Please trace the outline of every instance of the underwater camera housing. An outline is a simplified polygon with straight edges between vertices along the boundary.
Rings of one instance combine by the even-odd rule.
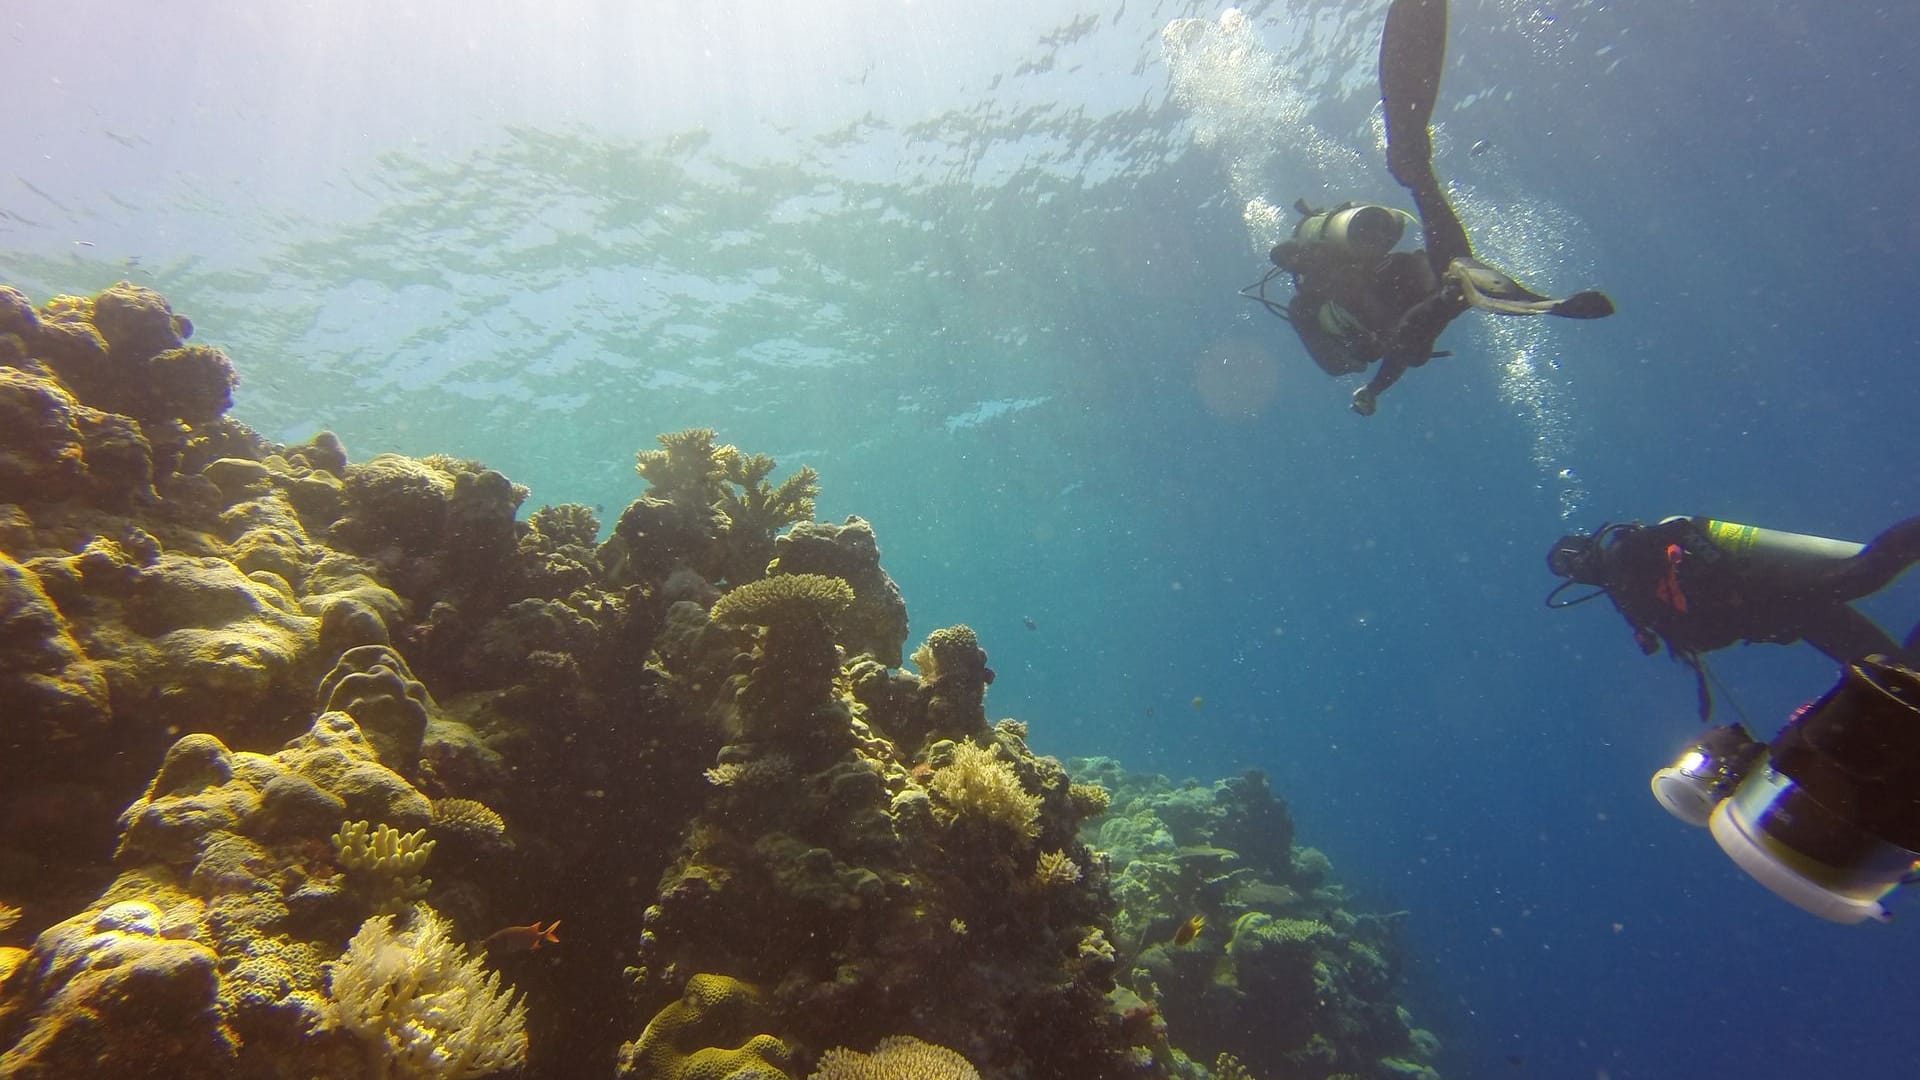
[[[1332,210],[1309,212],[1296,224],[1293,237],[1301,243],[1336,247],[1357,258],[1368,260],[1383,258],[1399,243],[1404,233],[1408,216],[1403,212],[1372,204],[1345,204]]]
[[[1795,713],[1769,745],[1753,740],[1738,724],[1714,729],[1652,778],[1653,795],[1677,818],[1709,828],[1717,843],[1736,864],[1778,896],[1815,915],[1842,924],[1890,918],[1883,899],[1920,869],[1920,673],[1875,657],[1853,663],[1826,695]]]

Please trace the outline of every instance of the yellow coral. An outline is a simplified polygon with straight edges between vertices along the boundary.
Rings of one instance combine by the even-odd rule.
[[[1084,819],[1097,817],[1107,812],[1111,803],[1111,793],[1102,785],[1086,783],[1072,783],[1069,788],[1069,798],[1077,817]]]
[[[444,798],[431,801],[431,826],[437,832],[459,837],[483,847],[497,847],[505,843],[506,825],[504,819],[493,809],[476,800],[460,798]]]
[[[1072,885],[1082,878],[1082,868],[1069,857],[1063,849],[1042,853],[1037,862],[1034,874],[1035,884],[1044,887],[1056,887]]]
[[[715,430],[707,428],[695,428],[656,436],[663,449],[637,452],[636,470],[662,498],[685,506],[710,507],[722,499],[730,458],[738,453],[732,446],[714,447]]]
[[[922,645],[911,655],[910,660],[920,672],[924,682],[931,682],[973,667],[984,669],[984,652],[980,649],[975,632],[968,626],[961,624],[934,631]]]
[[[740,489],[738,493],[727,492],[720,502],[734,529],[769,535],[783,525],[811,519],[815,510],[815,499],[819,492],[818,474],[811,466],[803,466],[775,489],[766,479],[776,464],[775,458],[762,454],[744,454],[731,447],[723,447],[715,454],[721,459],[726,480]]]
[[[0,901],[0,931],[4,931],[10,928],[18,922],[22,915],[22,910],[17,907]]]
[[[871,1054],[864,1054],[844,1048],[835,1048],[823,1054],[810,1080],[979,1080],[979,1073],[966,1059],[955,1051],[908,1036],[892,1036],[881,1040]]]
[[[811,619],[833,619],[853,603],[853,590],[843,579],[819,574],[783,574],[742,585],[722,596],[713,606],[709,616],[717,624],[735,626],[804,626]]]
[[[425,896],[432,882],[419,875],[438,841],[426,839],[425,829],[403,834],[383,823],[376,827],[367,821],[349,821],[330,837],[341,865],[357,880],[379,911],[392,913],[407,903]]]
[[[451,1080],[482,1077],[519,1068],[524,1062],[527,1048],[525,1000],[517,1000],[501,979],[450,937],[447,922],[423,904],[415,909],[410,930],[395,933],[392,914],[368,919],[352,939],[345,954],[330,965],[329,994],[324,1013],[329,1024],[359,1037],[366,1046],[373,1074],[413,1080]]]
[[[1252,1074],[1236,1057],[1227,1053],[1221,1053],[1217,1056],[1213,1069],[1214,1080],[1253,1080]]]
[[[929,788],[943,800],[954,822],[969,820],[1002,824],[1030,839],[1038,836],[1041,798],[1025,791],[1016,772],[1009,763],[999,760],[994,749],[961,743],[955,747],[951,763],[936,770],[929,781]]]
[[[722,975],[703,973],[690,977],[681,997],[657,1012],[638,1040],[621,1045],[617,1075],[645,1080],[720,1080],[734,1076],[783,1077],[793,1051],[784,1041],[766,1032],[772,1017],[761,991],[754,985]]]

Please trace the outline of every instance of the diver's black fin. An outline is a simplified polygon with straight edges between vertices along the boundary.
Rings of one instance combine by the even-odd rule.
[[[1444,61],[1448,15],[1448,0],[1394,0],[1387,14],[1380,56],[1380,77],[1390,172],[1406,186],[1431,169],[1431,139],[1428,127],[1436,100]]]
[[[1448,268],[1448,279],[1457,286],[1470,306],[1493,313],[1509,315],[1532,315],[1547,314],[1576,319],[1592,319],[1614,314],[1613,302],[1603,293],[1591,290],[1578,293],[1565,299],[1557,299],[1534,292],[1501,271],[1469,256],[1453,259]]]
[[[1548,313],[1557,316],[1576,319],[1595,319],[1613,315],[1616,309],[1608,296],[1598,290],[1587,290],[1572,295],[1554,305]]]

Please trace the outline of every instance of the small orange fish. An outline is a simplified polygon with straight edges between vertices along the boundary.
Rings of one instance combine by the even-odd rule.
[[[1195,914],[1177,928],[1172,937],[1172,944],[1176,947],[1186,946],[1195,940],[1203,929],[1207,921],[1203,914]]]
[[[537,921],[525,926],[509,926],[494,933],[485,939],[484,946],[490,951],[537,951],[545,943],[560,944],[560,939],[555,935],[561,920],[555,920],[543,926]]]

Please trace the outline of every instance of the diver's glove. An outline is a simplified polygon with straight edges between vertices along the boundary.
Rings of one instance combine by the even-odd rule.
[[[1371,416],[1375,413],[1377,405],[1377,396],[1370,386],[1363,385],[1355,390],[1352,396],[1351,407],[1352,411],[1362,416]]]

